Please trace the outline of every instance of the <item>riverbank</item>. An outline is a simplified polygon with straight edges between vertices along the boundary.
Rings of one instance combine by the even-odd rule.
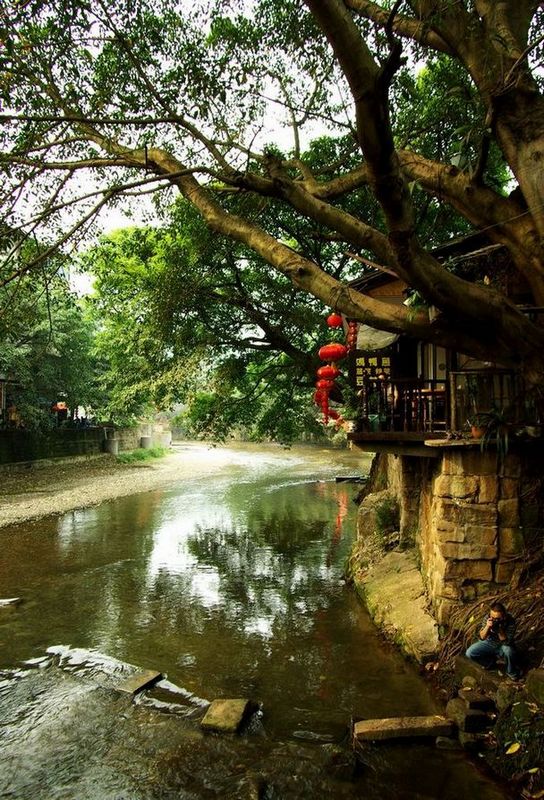
[[[187,479],[210,478],[231,464],[243,464],[247,454],[253,452],[273,457],[290,455],[302,457],[305,452],[315,454],[325,453],[327,449],[319,446],[301,445],[288,449],[276,444],[233,443],[226,446],[215,446],[202,442],[181,442],[174,444],[170,453],[161,458],[141,463],[122,464],[113,456],[105,454],[100,456],[58,463],[0,474],[0,528],[99,504],[108,500],[161,488],[167,488]],[[349,451],[335,451],[335,458],[357,465],[357,458]]]
[[[142,463],[122,464],[113,456],[105,454],[98,457],[68,461],[39,468],[31,467],[23,471],[4,473],[0,476],[0,527],[11,525],[99,504],[107,500],[169,486],[183,479],[208,476],[221,469],[231,461],[232,451],[219,448],[209,447],[201,443],[181,443],[174,446],[171,452],[163,457]]]

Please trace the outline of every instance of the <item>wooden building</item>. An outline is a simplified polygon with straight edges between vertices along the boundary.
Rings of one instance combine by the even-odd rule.
[[[449,439],[465,431],[469,439],[470,424],[474,417],[495,414],[507,415],[509,423],[519,428],[527,426],[534,430],[540,425],[542,410],[527,399],[520,374],[496,363],[482,362],[460,353],[406,336],[379,331],[361,323],[358,327],[356,348],[349,355],[349,376],[358,398],[358,415],[350,439],[363,449],[370,451],[430,455],[432,439]],[[523,307],[527,300],[524,288],[518,284],[514,271],[509,268],[509,257],[502,246],[485,244],[478,235],[451,242],[433,252],[437,257],[456,265],[456,271],[471,279],[486,279],[486,268],[493,276],[493,282]],[[403,281],[388,271],[375,270],[352,283],[355,288],[371,297],[395,304],[416,304],[419,298]],[[539,313],[542,309],[530,309],[527,305],[527,313]],[[436,312],[432,307],[428,309],[429,316]]]

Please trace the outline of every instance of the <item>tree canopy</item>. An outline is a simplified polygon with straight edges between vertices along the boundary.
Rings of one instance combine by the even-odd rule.
[[[0,297],[0,373],[10,380],[10,401],[15,404],[25,427],[46,427],[52,425],[51,405],[58,400],[64,400],[73,411],[79,406],[96,406],[100,398],[97,385],[99,366],[94,356],[94,325],[70,288],[67,274],[69,266],[61,257],[50,257],[40,266],[39,275],[23,274],[15,281],[10,282]],[[22,262],[35,257],[42,249],[39,244],[29,240],[23,244],[8,230],[0,239],[0,248],[5,252],[16,249]],[[0,262],[0,278],[12,271]]]
[[[402,332],[523,370],[529,381],[541,383],[544,367],[544,330],[495,287],[466,281],[433,258],[428,227],[421,227],[421,203],[438,219],[446,214],[463,221],[455,226],[485,231],[491,242],[504,244],[535,306],[544,306],[544,103],[538,76],[543,52],[543,5],[535,0],[380,0],[265,0],[197,3],[138,0],[97,0],[92,5],[73,0],[21,0],[9,11],[2,5],[0,59],[2,206],[5,222],[29,235],[63,248],[83,235],[94,216],[108,205],[142,201],[149,195],[164,207],[180,192],[214,234],[241,244],[303,291],[355,319],[392,332]],[[373,261],[397,274],[441,312],[431,320],[425,311],[393,306],[354,290],[347,284],[339,263],[353,254]],[[4,283],[39,265],[47,250],[6,277]],[[325,131],[318,159],[312,160],[308,139]],[[290,222],[290,235],[277,222],[278,208]],[[454,109],[444,125],[437,124],[441,109]]]
[[[94,293],[90,298],[99,327],[97,349],[106,368],[101,377],[108,410],[115,419],[144,411],[150,405],[164,409],[182,401],[185,405],[184,423],[190,433],[222,438],[236,427],[248,436],[271,437],[286,441],[318,429],[310,401],[316,365],[315,352],[325,329],[319,302],[297,291],[283,275],[270,272],[251,250],[224,240],[218,241],[189,203],[178,202],[168,226],[124,229],[105,237],[81,258],[80,265],[95,276]]]

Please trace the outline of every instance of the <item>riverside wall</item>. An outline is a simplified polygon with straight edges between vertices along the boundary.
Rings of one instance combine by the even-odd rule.
[[[129,428],[119,428],[100,426],[85,428],[57,428],[44,433],[17,429],[0,431],[0,465],[31,463],[46,460],[84,456],[94,456],[108,451],[107,440],[117,440],[119,452],[137,449],[140,445],[142,437],[149,437],[153,445],[168,445],[171,440],[170,432],[159,425],[143,424]]]
[[[544,525],[541,495],[544,460],[536,451],[511,453],[499,463],[494,452],[481,452],[478,447],[465,448],[447,449],[437,458],[421,458],[384,454],[380,456],[380,490],[386,489],[397,499],[400,519],[400,548],[412,549],[420,570],[430,610],[440,625],[447,626],[453,610],[462,604],[505,591],[519,576],[525,554],[542,532]],[[370,494],[360,508],[357,539],[364,540],[368,535],[368,504],[373,502]]]

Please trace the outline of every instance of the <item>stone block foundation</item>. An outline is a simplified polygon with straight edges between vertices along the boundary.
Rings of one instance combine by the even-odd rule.
[[[523,468],[523,454],[509,454],[499,467],[495,452],[481,452],[479,448],[457,448],[446,446],[439,458],[430,459],[388,455],[381,456],[386,477],[387,491],[397,498],[401,510],[400,525],[400,542],[406,546],[415,545],[430,608],[439,624],[447,625],[453,610],[461,604],[473,602],[492,593],[502,592],[519,570],[525,549],[520,502]],[[359,536],[368,526],[360,523]]]

